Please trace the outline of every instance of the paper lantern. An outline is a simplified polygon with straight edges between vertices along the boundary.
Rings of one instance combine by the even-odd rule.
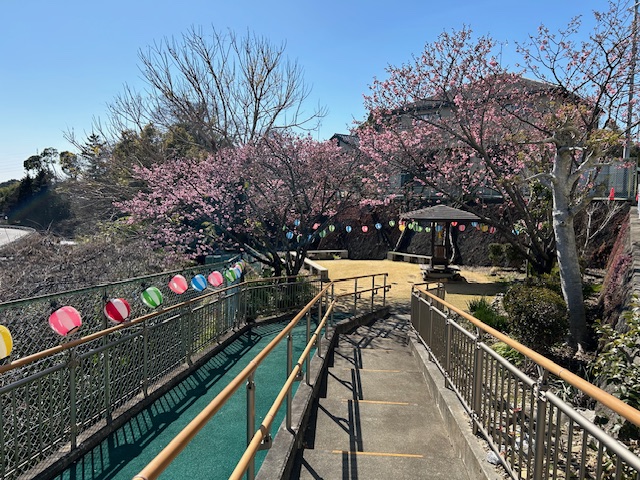
[[[489,229],[489,233],[494,234],[495,234],[496,230],[496,228],[492,226]]]
[[[474,228],[478,226],[478,222],[474,222],[476,221],[472,222],[471,221],[471,226],[474,227]]]
[[[294,224],[296,227],[300,225],[300,220],[298,219],[297,218],[294,222]]]
[[[612,187],[610,191],[608,199],[609,201],[613,201],[615,197],[615,189]]]
[[[0,325],[0,359],[3,359],[7,357],[11,354],[13,346],[13,342],[11,334],[7,327]]]
[[[215,287],[218,287],[224,283],[224,279],[222,274],[218,271],[214,271],[208,276],[208,280],[211,285]]]
[[[171,291],[177,294],[183,294],[188,288],[188,284],[186,278],[183,276],[178,274],[173,277],[170,281],[168,285]]]
[[[368,226],[364,225],[362,227],[362,231],[363,233],[367,233],[368,231]]]
[[[320,238],[324,238],[328,235],[327,234],[326,230],[322,230],[319,234]]]
[[[425,227],[425,231],[429,233],[430,231],[431,233],[431,228],[432,227],[429,226]]]
[[[314,223],[313,228],[312,226],[313,230],[317,230],[320,226],[320,223]]]
[[[349,233],[352,231],[352,227],[348,225],[347,227],[346,225],[346,232]]]
[[[482,232],[487,232],[489,227],[485,224],[484,223],[481,227]]]
[[[382,228],[382,224],[380,223],[376,223],[375,226],[376,229],[379,230]]]
[[[286,238],[290,240],[293,239],[294,233],[292,231],[288,231],[286,234]]]
[[[234,265],[234,268],[238,268],[241,273],[244,271],[244,265],[242,263],[238,262]]]
[[[229,269],[224,272],[224,277],[231,283],[235,281],[236,280],[235,273],[233,270]]]
[[[421,226],[419,225],[418,226],[417,225],[415,229],[417,232],[421,232],[425,229]]]
[[[142,301],[147,307],[151,308],[155,308],[161,305],[163,301],[163,297],[161,291],[156,287],[152,286],[143,291],[140,296]]]
[[[333,225],[329,225],[328,228],[330,232],[334,232],[335,230],[335,226]]]
[[[232,269],[234,272],[236,279],[240,279],[242,275],[242,271],[239,267],[235,266]]]
[[[456,227],[458,224],[458,222],[456,221],[452,221],[451,224],[451,226]]]
[[[82,324],[81,315],[74,307],[68,306],[64,306],[53,312],[49,318],[49,324],[55,332],[63,336],[71,334],[78,330]]]
[[[125,299],[121,298],[116,298],[108,301],[104,308],[104,313],[106,317],[110,320],[115,323],[121,323],[125,321],[130,315],[131,309],[129,303]]]
[[[203,274],[199,274],[195,276],[194,276],[191,281],[191,285],[193,289],[199,292],[203,291],[207,286],[207,281]]]
[[[458,227],[459,231],[463,232],[464,230],[465,232],[466,226],[464,224],[460,224]]]
[[[394,220],[390,220],[389,222],[389,226],[392,227],[394,227],[396,223]]]
[[[405,224],[400,224],[399,227],[399,229],[401,232],[405,230],[406,226]]]

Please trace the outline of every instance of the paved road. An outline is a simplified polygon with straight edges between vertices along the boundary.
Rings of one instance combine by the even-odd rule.
[[[33,232],[31,229],[24,229],[10,228],[0,227],[0,247],[4,246],[12,242]]]

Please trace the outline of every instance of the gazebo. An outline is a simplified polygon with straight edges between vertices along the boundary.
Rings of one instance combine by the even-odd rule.
[[[481,220],[475,214],[444,205],[434,206],[404,213],[400,215],[401,220],[415,222],[420,225],[429,224],[431,232],[431,254],[427,256],[407,254],[397,251],[401,244],[407,229],[404,229],[396,245],[396,251],[389,253],[394,254],[390,258],[397,256],[407,256],[416,258],[422,265],[423,276],[425,280],[430,277],[450,277],[457,276],[459,272],[458,268],[450,265],[452,254],[452,247],[449,233],[452,226],[458,224],[462,225]]]

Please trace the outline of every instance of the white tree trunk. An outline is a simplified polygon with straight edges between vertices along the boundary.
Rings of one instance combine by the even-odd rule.
[[[574,227],[574,214],[571,208],[571,186],[569,182],[569,175],[572,159],[568,151],[557,153],[551,181],[553,200],[553,226],[556,239],[557,256],[562,292],[569,312],[570,332],[570,343],[575,346],[582,344],[587,340],[587,329],[580,267]]]

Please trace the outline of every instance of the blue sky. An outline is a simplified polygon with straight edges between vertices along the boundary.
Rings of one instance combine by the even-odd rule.
[[[164,37],[178,36],[193,26],[233,30],[240,33],[250,30],[277,43],[285,41],[288,56],[297,60],[304,69],[306,82],[312,86],[311,105],[323,104],[330,110],[316,136],[325,140],[336,132],[347,132],[352,121],[365,118],[362,99],[374,77],[385,78],[385,66],[405,63],[444,30],[458,29],[467,24],[478,34],[489,34],[498,40],[508,41],[503,50],[504,64],[515,64],[515,41],[523,40],[542,23],[554,30],[565,25],[575,15],[582,14],[590,21],[592,10],[606,10],[606,0],[535,0],[377,1],[248,1],[185,0],[181,2],[162,0],[111,0],[104,2],[69,0],[0,0],[0,18],[4,19],[0,35],[0,181],[23,176],[22,162],[48,146],[67,151],[73,148],[64,139],[63,132],[72,130],[81,138],[86,138],[94,118],[105,118],[106,106],[126,83],[142,88],[138,67],[138,51]]]

